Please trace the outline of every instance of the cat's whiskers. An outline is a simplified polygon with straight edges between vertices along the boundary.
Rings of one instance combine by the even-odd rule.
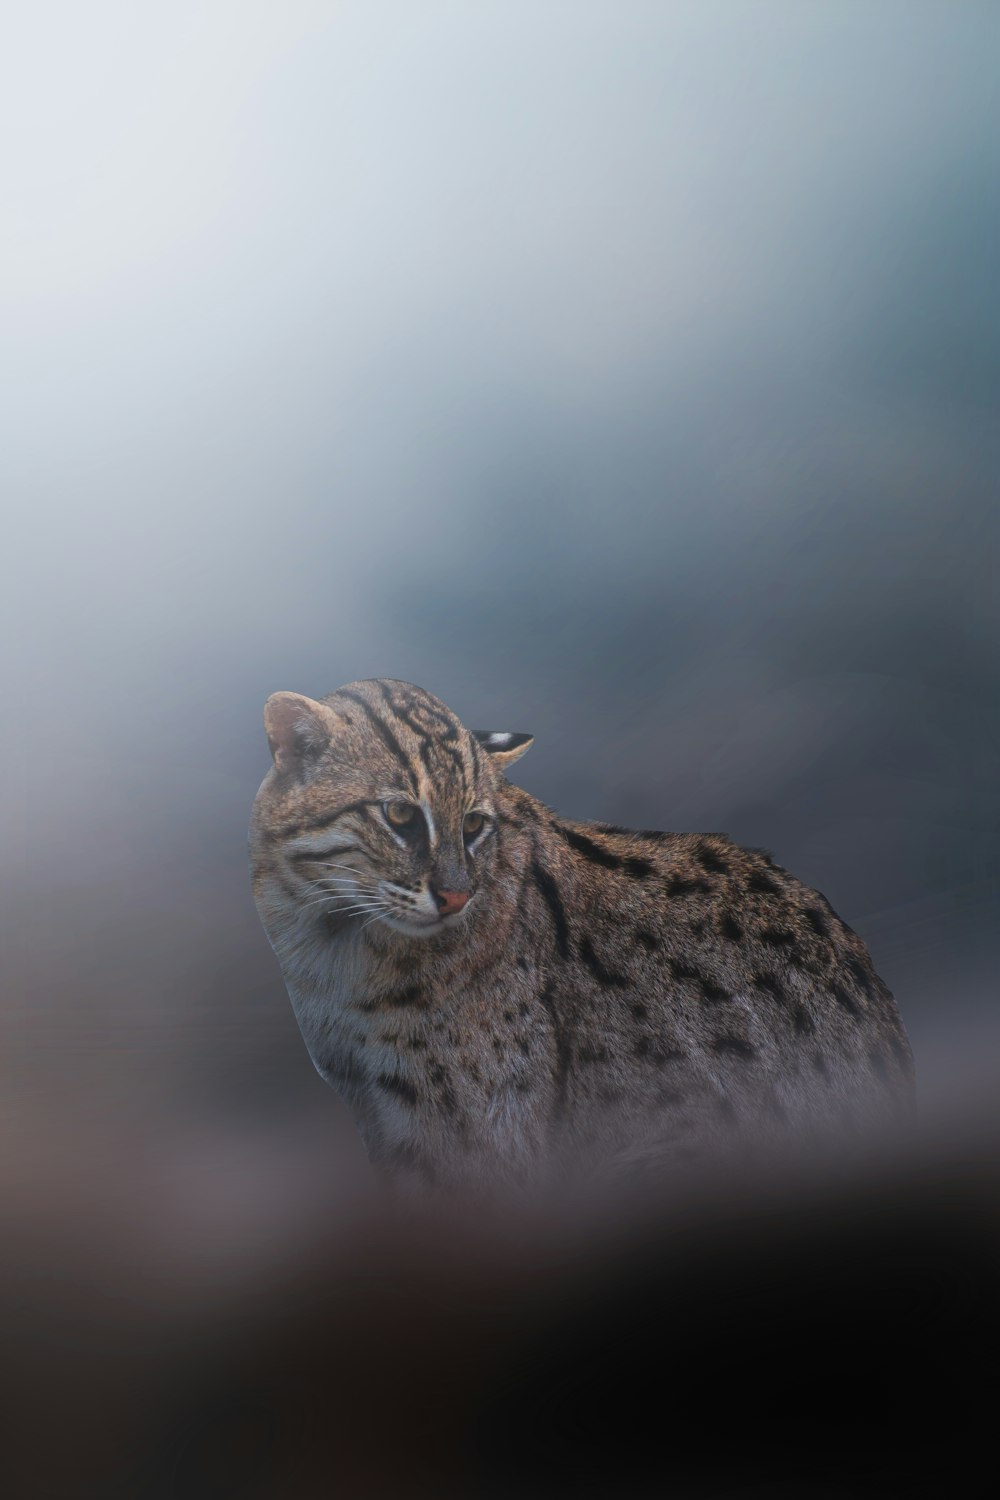
[[[351,903],[361,909],[367,907],[372,907],[378,903],[366,892],[337,893],[333,892],[325,892],[309,901],[300,903],[299,910],[305,910],[322,905],[334,907],[339,903]]]
[[[328,892],[301,904],[301,909],[307,909],[316,905],[341,906],[354,905],[361,906],[378,904],[368,895],[352,894],[346,894],[340,895]]]
[[[315,900],[324,899],[330,901],[342,901],[365,900],[370,899],[370,893],[356,890],[339,891],[327,889],[320,887],[318,893],[309,901],[301,904],[305,905],[314,904]]]
[[[368,916],[371,912],[371,908],[366,907],[362,908],[343,910],[337,910],[329,909],[320,914],[331,917],[345,920]]]

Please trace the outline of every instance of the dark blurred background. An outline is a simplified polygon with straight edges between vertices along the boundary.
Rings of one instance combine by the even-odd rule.
[[[1000,13],[993,4],[590,1],[99,4],[22,6],[0,56],[6,227],[2,248],[5,639],[13,651],[5,696],[3,1169],[13,1245],[73,1244],[137,1315],[257,1282],[336,1224],[364,1178],[350,1120],[312,1070],[249,896],[245,841],[250,804],[268,762],[260,708],[276,688],[320,695],[358,676],[393,675],[427,686],[474,726],[533,731],[538,741],[515,779],[569,815],[674,829],[715,829],[771,850],[859,930],[902,1007],[928,1101],[988,1082],[998,1046],[997,558],[1000,383]]]

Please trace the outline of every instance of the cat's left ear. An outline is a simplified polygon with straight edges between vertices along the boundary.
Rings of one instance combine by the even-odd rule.
[[[519,759],[530,747],[535,736],[523,733],[472,730],[473,735],[485,751],[490,755],[492,762],[502,768],[509,766]]]

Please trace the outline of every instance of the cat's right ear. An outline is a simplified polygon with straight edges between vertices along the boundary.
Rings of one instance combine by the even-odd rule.
[[[526,733],[473,730],[472,734],[482,747],[489,755],[494,764],[503,769],[512,764],[528,751],[535,737]]]
[[[333,716],[325,706],[305,696],[290,692],[276,692],[269,697],[264,707],[264,726],[275,767],[279,773],[300,773],[316,762],[329,745],[334,729]]]

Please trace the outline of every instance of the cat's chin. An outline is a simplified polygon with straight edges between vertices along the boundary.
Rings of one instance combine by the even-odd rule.
[[[417,923],[391,916],[382,916],[380,920],[381,924],[402,935],[412,938],[425,939],[454,931],[465,919],[465,909],[445,917],[430,917],[425,921]]]

